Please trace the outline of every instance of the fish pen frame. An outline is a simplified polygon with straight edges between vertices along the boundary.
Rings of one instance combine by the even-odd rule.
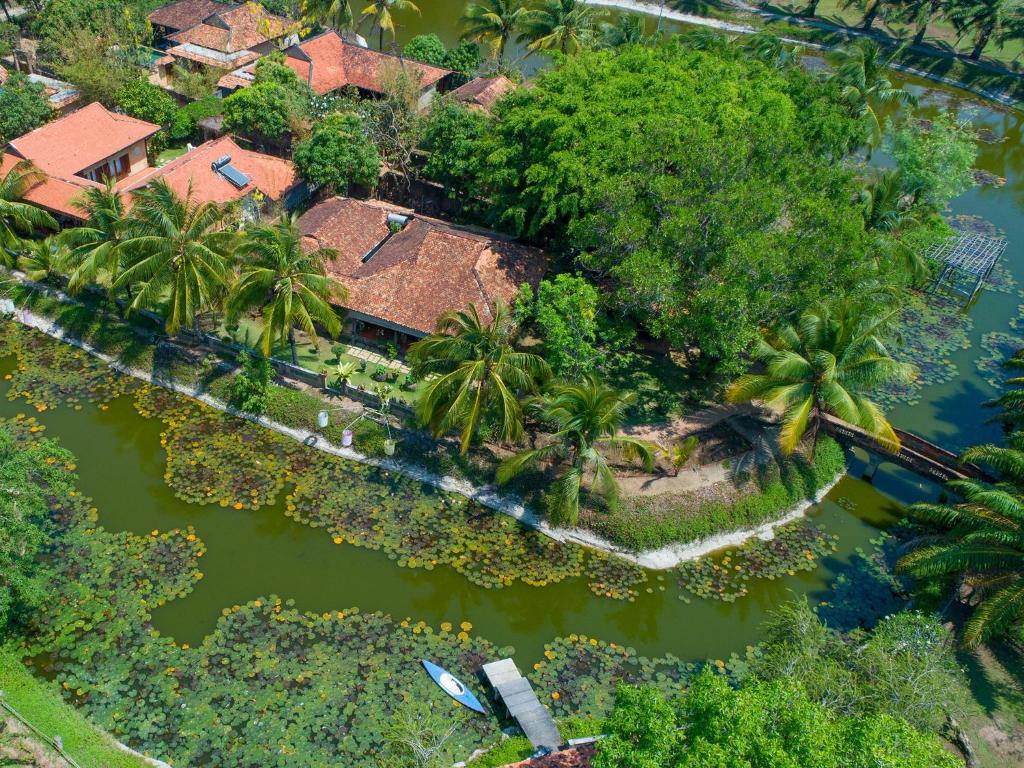
[[[952,291],[968,297],[965,305],[970,305],[975,299],[1006,248],[1006,239],[971,233],[961,233],[945,239],[929,248],[925,256],[942,264],[942,269],[932,282],[930,290],[935,293],[945,284]]]

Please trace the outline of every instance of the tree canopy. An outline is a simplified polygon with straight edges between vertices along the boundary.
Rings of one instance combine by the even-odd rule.
[[[23,75],[16,73],[11,75],[0,91],[0,146],[42,125],[50,116],[50,109],[43,92],[43,85],[36,83],[32,83]]]
[[[614,278],[619,308],[677,349],[698,348],[711,366],[734,370],[761,328],[828,295],[855,290],[875,268],[852,175],[835,161],[862,140],[863,126],[845,109],[835,84],[821,83],[795,66],[769,67],[733,45],[698,51],[676,40],[656,47],[626,46],[616,51],[583,52],[538,77],[535,87],[510,93],[496,107],[497,118],[479,145],[481,193],[488,195],[492,220],[520,234],[552,240],[573,252],[589,273]]]
[[[376,183],[382,160],[357,115],[350,113],[331,115],[316,125],[310,138],[296,146],[294,154],[295,163],[304,178],[318,185],[323,185],[340,192],[346,192],[350,184],[371,186]]]

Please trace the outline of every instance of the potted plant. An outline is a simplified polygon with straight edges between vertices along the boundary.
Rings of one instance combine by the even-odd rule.
[[[418,383],[415,378],[411,373],[407,373],[404,378],[402,385],[402,389],[406,391],[415,391]]]
[[[343,360],[338,363],[337,369],[338,381],[342,391],[348,391],[348,382],[356,372],[358,367],[354,361],[347,360]]]
[[[382,382],[386,380],[388,374],[388,370],[382,365],[377,365],[373,374],[372,377],[375,381]]]

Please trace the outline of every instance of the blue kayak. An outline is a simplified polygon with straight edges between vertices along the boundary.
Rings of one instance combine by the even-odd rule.
[[[474,694],[458,679],[444,669],[429,661],[424,659],[421,663],[430,676],[441,689],[452,698],[469,709],[485,715],[486,711]]]

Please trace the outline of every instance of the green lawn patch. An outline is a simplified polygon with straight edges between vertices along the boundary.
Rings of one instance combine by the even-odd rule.
[[[99,729],[81,712],[63,701],[53,684],[36,678],[28,671],[14,652],[7,648],[0,647],[0,688],[3,692],[5,700],[33,725],[49,737],[59,735],[63,741],[65,752],[86,768],[143,768],[148,765],[145,760],[130,754],[117,747],[111,736]]]

